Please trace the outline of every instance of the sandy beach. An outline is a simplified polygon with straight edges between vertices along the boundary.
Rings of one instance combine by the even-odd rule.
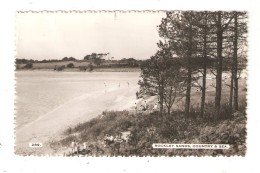
[[[17,136],[16,140],[17,154],[23,153],[38,154],[54,154],[48,146],[48,142],[54,139],[56,139],[62,136],[62,132],[67,128],[89,120],[92,118],[101,114],[103,110],[124,110],[133,107],[136,98],[133,92],[135,92],[137,88],[132,86],[129,90],[125,91],[125,88],[119,89],[115,88],[111,88],[107,93],[92,93],[81,96],[70,101],[60,106],[52,111],[32,122],[23,127],[16,132]],[[28,143],[35,143],[43,143],[43,148],[32,149],[28,147]],[[95,99],[95,97],[102,97],[102,102],[100,102],[100,99]]]
[[[42,115],[30,122],[23,125],[16,129],[16,144],[15,148],[16,154],[21,155],[43,155],[52,154],[56,153],[54,152],[49,145],[50,141],[56,140],[62,137],[62,133],[69,127],[72,127],[80,123],[86,122],[92,118],[96,117],[106,110],[124,110],[128,109],[133,108],[136,101],[136,96],[135,94],[138,89],[138,85],[130,84],[129,87],[126,83],[122,83],[119,87],[119,83],[113,82],[111,84],[107,83],[105,89],[101,89],[94,90],[73,98],[58,106],[53,109],[45,114]],[[42,143],[43,146],[40,148],[33,148],[29,147],[29,143]]]

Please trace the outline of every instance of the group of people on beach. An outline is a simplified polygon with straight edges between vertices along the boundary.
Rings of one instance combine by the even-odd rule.
[[[105,90],[105,94],[107,91],[107,86],[108,86],[106,82],[104,82]],[[121,83],[119,81],[118,86],[119,89],[121,87]],[[126,84],[127,82],[128,89],[130,85],[130,84],[127,80]]]
[[[68,153],[64,152],[63,155],[64,156],[83,156],[91,153],[94,154],[92,153],[99,154],[104,154],[104,150],[97,145],[95,145],[91,144],[87,145],[87,142],[83,142],[81,146],[80,143],[75,141],[76,140],[73,140],[70,145]]]
[[[144,111],[151,110],[151,109],[148,108],[151,106],[148,105],[146,100],[145,99],[144,104],[141,104],[139,108],[136,102],[135,103],[135,108],[136,112],[139,111]],[[158,105],[159,104],[155,103],[152,109],[152,112],[153,111],[157,111],[158,107]]]
[[[104,137],[103,142],[104,140],[104,147],[110,146],[112,144],[116,144],[121,145],[119,144],[124,144],[128,143],[130,135],[130,132],[121,132],[123,133],[127,133],[122,135],[119,134],[115,135],[116,136],[106,134]],[[71,143],[70,148],[69,155],[78,155],[83,152],[83,153],[85,152],[86,153],[89,149],[87,142],[83,142],[81,146],[80,143],[73,140]]]
[[[107,83],[105,81],[104,83],[105,89],[107,87]],[[128,87],[130,86],[130,83],[128,81],[126,82]],[[121,84],[119,81],[118,86],[120,89]]]
[[[110,145],[114,143],[115,144],[117,144],[128,143],[129,139],[129,137],[130,135],[125,136],[119,135],[119,134],[115,136],[106,134],[104,137],[104,145],[105,147]]]
[[[86,142],[83,142],[82,147],[80,145],[78,141],[77,143],[74,139],[71,143],[71,147],[70,145],[71,149],[71,153],[73,154],[74,153],[79,154],[79,153],[81,150],[86,151],[88,147]]]

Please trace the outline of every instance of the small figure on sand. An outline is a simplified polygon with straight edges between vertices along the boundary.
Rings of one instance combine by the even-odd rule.
[[[148,109],[148,105],[147,105],[146,101],[144,101],[144,105],[140,105],[139,109],[137,110],[141,111],[146,111]],[[136,108],[137,109],[137,105]]]
[[[145,108],[142,104],[139,109],[139,111],[145,111]]]
[[[139,99],[139,92],[137,90],[136,95],[136,99]]]
[[[104,81],[105,90],[105,94],[107,90],[107,85]]]
[[[114,137],[111,135],[106,134],[104,137],[104,146],[106,147],[108,145],[112,144],[114,141]]]
[[[74,139],[71,143],[71,152],[74,153],[75,152],[76,144],[75,140]]]
[[[120,144],[122,141],[121,137],[118,135],[116,135],[114,139],[114,142],[118,144]]]
[[[71,144],[71,153],[74,154],[74,153],[79,154],[80,148],[80,146],[78,142],[74,142],[76,141],[74,139]]]
[[[109,138],[109,139],[112,143],[114,141],[114,137],[111,135]]]
[[[148,102],[144,101],[144,110],[147,110],[148,106],[147,108],[147,103]]]
[[[80,150],[80,146],[78,142],[76,142],[75,150],[78,156]]]
[[[156,102],[153,108],[153,111],[157,111],[158,107],[158,104]]]
[[[137,103],[135,101],[135,111],[137,114]]]
[[[83,144],[83,150],[86,151],[87,149],[87,143],[85,141]]]
[[[127,82],[128,88],[130,84],[128,83],[130,82]]]
[[[107,142],[108,144],[109,139],[109,135],[107,133],[104,137],[104,147],[106,147]]]
[[[120,89],[120,82],[118,86]]]

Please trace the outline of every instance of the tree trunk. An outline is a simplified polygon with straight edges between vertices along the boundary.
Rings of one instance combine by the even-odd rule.
[[[189,32],[189,47],[187,59],[188,74],[187,75],[187,89],[186,93],[185,110],[185,116],[188,117],[189,117],[190,109],[190,103],[191,87],[191,83],[192,79],[191,81],[192,75],[191,63],[192,49],[192,26],[190,23]]]
[[[191,70],[190,68],[192,67],[189,67],[188,71],[187,80],[187,87],[186,94],[185,109],[185,116],[188,117],[189,117],[190,107],[190,103],[191,87]],[[189,59],[188,61],[190,61]]]
[[[203,69],[203,77],[202,86],[201,91],[202,89],[201,104],[201,109],[200,116],[203,117],[204,115],[205,100],[206,90],[206,77],[207,71],[206,73],[207,68],[206,70],[206,64],[205,66],[206,62],[204,62]]]
[[[237,111],[238,109],[238,83],[237,68],[238,64],[237,59],[237,45],[238,35],[237,16],[237,12],[235,12],[235,18],[234,16],[235,22],[235,26],[234,30],[235,34],[234,43],[234,62],[233,60],[234,66],[234,110]]]
[[[232,71],[230,85],[230,91],[229,106],[230,111],[231,115],[233,111],[233,93],[234,87],[233,82],[234,84],[234,65],[232,61]]]
[[[217,17],[217,68],[216,83],[216,87],[215,104],[215,112],[214,119],[217,119],[220,115],[221,99],[222,81],[222,48],[223,36],[223,32],[221,24],[221,20],[222,16],[221,17],[221,12],[218,12]]]
[[[163,86],[159,86],[159,98],[160,110],[159,114],[160,112],[160,116],[162,116],[163,112],[163,104],[164,98],[163,94],[164,96]]]
[[[233,93],[234,89],[234,79],[235,75],[234,73],[235,69],[234,71],[235,65],[234,63],[235,59],[234,61],[235,57],[233,52],[232,65],[231,73],[230,86],[230,91],[229,106],[230,112],[232,115],[233,111],[233,99],[234,93],[233,95],[234,91]]]
[[[206,20],[204,24],[205,25],[204,28],[203,47],[204,51],[203,49],[203,57],[204,55],[203,64],[203,73],[202,86],[201,91],[202,89],[201,104],[201,108],[200,117],[203,117],[204,115],[205,100],[206,90],[206,83],[207,67],[207,13],[205,17],[206,19]]]
[[[172,93],[173,95],[172,91],[173,87],[170,87],[169,99],[168,102],[169,100],[168,105],[167,110],[168,108],[167,113],[169,116],[171,112],[172,102]],[[166,99],[166,98],[165,97],[165,99]]]
[[[171,112],[171,107],[169,105],[167,113],[169,116]]]

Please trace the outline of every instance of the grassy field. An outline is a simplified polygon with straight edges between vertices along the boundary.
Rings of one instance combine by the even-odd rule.
[[[76,68],[80,66],[88,66],[89,64],[89,62],[85,61],[66,61],[64,62],[54,62],[38,63],[33,63],[33,69],[54,69],[55,66],[60,66],[64,65],[67,66],[67,64],[72,63],[74,64],[74,68],[75,66]],[[19,64],[19,66],[20,68],[26,65],[24,64]]]
[[[64,64],[65,68],[69,63],[73,63],[74,64],[74,68],[66,68],[62,71],[80,71],[79,67],[85,66],[87,68],[90,63],[91,62],[83,61],[66,61],[64,62],[55,62],[37,63],[33,63],[33,67],[29,70],[52,70],[56,67],[54,66],[63,66]],[[118,66],[118,68],[115,64],[108,62],[104,63],[103,62],[100,66],[96,66],[94,65],[93,71],[100,72],[137,72],[141,71],[139,67],[122,67]],[[18,67],[19,70],[24,70],[23,67],[27,64],[19,64]],[[27,68],[26,70],[28,70]],[[112,67],[109,67],[110,66]],[[88,69],[87,70],[88,72]]]

